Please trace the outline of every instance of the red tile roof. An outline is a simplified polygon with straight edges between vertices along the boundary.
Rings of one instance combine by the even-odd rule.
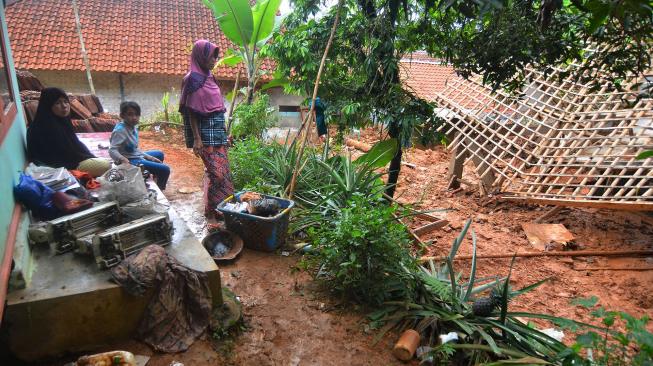
[[[403,58],[400,64],[400,77],[405,88],[413,92],[419,97],[429,101],[433,101],[436,93],[441,92],[445,89],[447,81],[452,78],[457,78],[455,73],[453,67],[443,64],[436,59],[430,57],[423,52],[415,52]]]
[[[219,46],[221,54],[232,45],[221,32],[211,11],[203,5],[201,0],[78,0],[82,31],[92,70],[97,71],[183,75],[187,72],[190,50],[195,39],[209,39]],[[5,11],[16,68],[39,70],[84,70],[71,1],[49,0],[22,0],[6,7]],[[235,79],[237,68],[219,67],[216,75],[222,79]],[[273,67],[270,62],[266,62],[264,69]]]

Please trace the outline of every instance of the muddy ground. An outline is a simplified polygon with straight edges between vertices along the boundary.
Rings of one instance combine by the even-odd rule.
[[[173,355],[155,354],[146,346],[136,341],[107,346],[152,356],[150,366],[169,365],[172,359],[190,365],[389,365],[400,364],[391,356],[391,347],[396,335],[390,335],[376,345],[371,345],[374,332],[367,329],[363,315],[350,308],[344,309],[314,286],[308,273],[297,271],[298,256],[285,257],[274,253],[264,253],[245,250],[235,263],[221,267],[222,284],[233,290],[242,299],[245,317],[244,326],[237,336],[217,341],[208,335],[196,343],[185,353]],[[535,251],[523,232],[521,224],[532,222],[549,208],[501,201],[480,196],[473,184],[455,192],[446,189],[449,153],[441,147],[431,149],[411,149],[405,155],[405,161],[412,164],[403,167],[396,195],[399,201],[412,204],[421,209],[447,209],[433,214],[447,219],[451,225],[420,237],[427,245],[422,254],[437,256],[447,254],[452,241],[468,218],[474,219],[473,228],[478,238],[478,255]],[[546,313],[591,322],[588,312],[569,303],[574,298],[596,295],[605,308],[622,310],[637,316],[653,315],[653,271],[615,270],[581,270],[588,267],[631,267],[652,266],[653,258],[627,258],[608,260],[598,257],[566,258],[545,258],[517,259],[513,273],[512,286],[519,287],[547,278],[551,279],[538,289],[515,300],[511,309]],[[592,209],[565,209],[546,222],[564,224],[575,236],[578,249],[616,250],[653,248],[653,227],[638,215]],[[185,148],[179,135],[169,130],[166,135],[144,132],[140,137],[144,148],[162,148],[166,153],[166,162],[171,165],[173,171],[166,195],[179,211],[199,238],[206,230],[202,215],[200,186],[203,169],[201,161]],[[508,258],[478,260],[479,275],[506,275],[510,262]],[[464,180],[473,183],[478,180],[471,166],[466,166]],[[471,241],[467,240],[460,249],[461,254],[471,254]],[[470,261],[456,261],[457,268],[466,273]],[[363,133],[363,140],[371,141],[378,137],[378,133]],[[417,221],[410,224],[414,228],[425,223]]]

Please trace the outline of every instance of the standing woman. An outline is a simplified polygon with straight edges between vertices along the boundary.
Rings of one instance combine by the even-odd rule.
[[[42,90],[36,114],[27,131],[27,150],[29,159],[39,165],[45,165],[53,167],[64,167],[70,170],[78,170],[86,172],[95,177],[100,176],[110,168],[111,164],[109,160],[95,157],[77,137],[74,132],[70,116],[71,111],[69,98],[63,89],[50,87]]]
[[[218,46],[206,40],[197,40],[193,47],[190,59],[190,69],[182,82],[182,89],[180,101],[180,111],[184,117],[184,129],[186,146],[193,149],[195,155],[201,157],[205,167],[204,184],[204,190],[205,214],[208,219],[217,218],[216,206],[233,193],[234,188],[232,183],[227,153],[228,137],[225,129],[224,102],[221,92],[211,71],[215,65],[218,57]]]

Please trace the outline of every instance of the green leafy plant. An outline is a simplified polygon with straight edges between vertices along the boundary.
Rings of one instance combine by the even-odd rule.
[[[157,111],[146,119],[146,122],[141,124],[141,128],[147,129],[147,128],[164,123],[169,126],[177,128],[183,126],[183,117],[178,111],[174,110],[170,111],[170,103],[171,93],[166,91],[163,95],[160,102],[162,109]]]
[[[372,121],[386,126],[389,135],[407,143],[414,128],[433,115],[433,105],[404,87],[400,73],[402,60],[416,50],[424,50],[429,55],[451,65],[463,76],[482,75],[483,82],[495,88],[506,87],[519,91],[525,82],[526,66],[538,67],[545,75],[553,67],[567,68],[572,64],[580,64],[579,68],[568,68],[581,81],[600,86],[618,87],[628,74],[639,74],[651,68],[652,9],[650,0],[611,1],[607,0],[572,0],[504,1],[488,0],[412,1],[346,0],[337,3],[312,0],[295,0],[293,4],[293,11],[284,22],[284,31],[278,34],[268,48],[269,54],[277,60],[277,72],[291,81],[292,87],[309,96],[318,73],[321,68],[320,98],[329,102],[327,115],[338,114],[336,123],[341,131],[346,127],[365,125]],[[392,196],[401,167],[401,149],[390,164],[388,195]],[[320,68],[320,61],[337,13],[340,18],[327,63]]]
[[[427,147],[440,144],[444,145],[446,141],[446,137],[442,133],[437,130],[442,125],[443,121],[440,117],[434,117],[423,122],[415,126],[415,130],[414,137],[415,142],[423,146]]]
[[[246,69],[248,81],[246,96],[246,104],[251,104],[254,98],[254,89],[260,76],[260,67],[262,63],[261,52],[271,38],[275,29],[280,25],[282,18],[276,16],[282,0],[259,0],[250,8],[248,1],[236,0],[203,0],[204,4],[212,11],[222,31],[229,40],[236,45],[237,49],[230,49],[225,52],[224,58],[219,61],[218,65],[235,66],[243,62]]]
[[[354,161],[350,155],[344,156],[338,155],[325,159],[314,153],[302,165],[306,167],[301,171],[299,183],[296,190],[295,199],[305,210],[293,224],[294,230],[302,230],[310,226],[319,225],[325,221],[333,220],[341,215],[341,210],[347,207],[350,201],[355,195],[375,202],[381,199],[385,187],[381,178],[385,173],[379,169],[385,167],[393,157],[398,148],[398,142],[394,139],[389,139],[378,143],[368,152]]]
[[[647,150],[649,151],[645,151],[637,155],[636,159],[641,160],[651,157],[653,157],[653,150]]]
[[[637,318],[621,311],[608,311],[602,307],[596,306],[598,298],[594,296],[590,298],[573,300],[572,304],[592,310],[590,314],[595,320],[600,321],[605,328],[601,330],[587,330],[577,335],[575,343],[569,348],[563,351],[560,356],[563,360],[563,365],[602,366],[620,366],[631,365],[636,366],[653,365],[653,334],[646,329],[650,320],[648,316]]]
[[[234,147],[229,150],[229,157],[233,183],[236,191],[249,190],[264,193],[274,193],[275,187],[267,180],[266,162],[273,153],[275,147],[267,144],[253,135],[235,143]]]
[[[435,345],[440,334],[455,332],[459,335],[458,342],[449,346],[458,351],[454,355],[435,346],[433,351],[443,357],[456,357],[456,364],[545,364],[558,361],[560,353],[566,349],[565,345],[520,320],[522,318],[531,318],[548,320],[556,323],[580,326],[581,323],[544,314],[524,312],[511,312],[508,307],[511,299],[534,289],[546,281],[546,279],[514,291],[509,284],[514,258],[506,277],[492,277],[480,278],[476,276],[476,238],[472,231],[473,256],[468,280],[462,280],[461,274],[455,271],[453,260],[469,229],[472,221],[468,221],[460,234],[453,242],[451,251],[442,264],[436,264],[432,260],[412,271],[406,269],[407,275],[412,277],[415,296],[411,300],[388,301],[370,316],[373,325],[383,327],[379,337],[391,329],[403,330],[409,328],[415,329]],[[481,301],[485,303],[486,308],[481,314],[476,307]],[[488,297],[480,297],[485,293],[489,293]]]
[[[266,129],[275,125],[278,118],[274,108],[269,105],[269,96],[266,94],[258,94],[252,104],[239,104],[234,113],[235,120],[231,133],[237,139],[247,136],[253,136],[261,139]]]
[[[394,214],[398,211],[395,207],[382,204],[378,201],[372,202],[365,198],[355,194],[342,211],[340,217],[334,221],[309,230],[309,235],[315,247],[319,249],[317,260],[319,264],[318,278],[333,291],[344,298],[366,305],[379,305],[389,299],[400,297],[410,298],[410,277],[406,275],[405,268],[413,269],[417,264],[408,251],[410,241],[406,228],[395,221]]]
[[[165,120],[168,121],[169,119],[169,111],[168,113],[169,107],[170,94],[169,92],[165,92],[161,100],[161,104],[163,109],[164,117],[165,115]]]

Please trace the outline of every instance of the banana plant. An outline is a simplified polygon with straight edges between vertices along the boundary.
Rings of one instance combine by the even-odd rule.
[[[260,69],[262,62],[261,52],[281,23],[281,17],[277,15],[282,0],[258,0],[251,8],[247,0],[203,0],[204,4],[212,11],[223,33],[238,48],[226,50],[223,58],[219,61],[217,65],[236,66],[243,62],[247,73],[248,81],[246,92],[246,103],[251,104],[254,96],[253,92],[260,74]]]
[[[165,121],[170,121],[169,116],[169,106],[170,94],[169,92],[165,92],[161,100],[161,104],[164,112],[164,115]]]

